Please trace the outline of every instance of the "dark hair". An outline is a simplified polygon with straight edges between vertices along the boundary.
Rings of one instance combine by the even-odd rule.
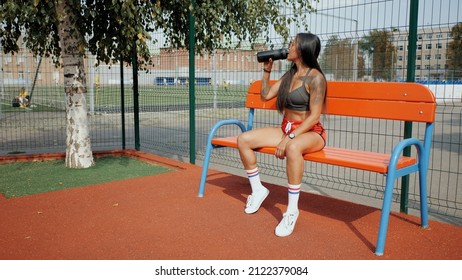
[[[296,40],[293,41],[300,53],[303,63],[309,67],[316,69],[324,76],[317,59],[320,53],[321,45],[319,37],[314,34],[310,33],[298,33],[296,36]],[[277,98],[277,106],[278,110],[282,113],[285,107],[286,103],[287,96],[288,96],[292,79],[298,69],[295,63],[292,63],[291,68],[283,75]]]

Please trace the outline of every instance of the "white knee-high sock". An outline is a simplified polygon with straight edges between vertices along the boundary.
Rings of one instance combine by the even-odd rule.
[[[259,174],[258,167],[255,168],[251,170],[246,170],[246,173],[249,179],[251,185],[252,193],[260,191],[264,189],[264,187],[261,182]]]
[[[294,213],[298,211],[298,202],[300,194],[301,184],[297,185],[293,185],[289,184],[288,187],[288,203],[287,212],[290,213]]]

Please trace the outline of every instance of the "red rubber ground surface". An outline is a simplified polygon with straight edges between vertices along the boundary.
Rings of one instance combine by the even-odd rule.
[[[210,170],[204,198],[197,198],[197,190],[200,178],[201,167],[142,153],[128,152],[176,169],[174,172],[10,199],[0,198],[0,259],[41,259],[125,260],[134,259],[219,259],[367,259],[462,259],[462,227],[430,220],[430,229],[422,229],[419,225],[420,218],[399,213],[391,214],[384,257],[376,257],[374,253],[381,210],[344,201],[302,192],[300,199],[300,215],[294,232],[290,237],[282,238],[274,236],[274,230],[286,208],[287,194],[285,187],[266,184],[271,193],[256,214],[248,215],[243,212],[249,190],[248,179],[216,171]],[[43,155],[50,158],[57,155]]]

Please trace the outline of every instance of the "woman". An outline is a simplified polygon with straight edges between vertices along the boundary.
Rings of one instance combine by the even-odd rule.
[[[30,98],[28,93],[25,88],[26,87],[21,87],[19,94],[15,98],[19,103],[19,107],[21,108],[25,108],[29,106],[29,100]]]
[[[238,138],[239,153],[245,170],[250,182],[252,194],[248,197],[244,213],[251,214],[257,212],[264,200],[269,195],[269,190],[261,184],[254,149],[265,146],[271,146],[276,147],[275,156],[280,159],[286,159],[286,172],[288,179],[288,207],[275,231],[276,236],[287,236],[292,233],[299,214],[298,207],[298,202],[304,170],[304,163],[303,154],[322,150],[326,143],[326,133],[320,121],[321,114],[324,108],[326,93],[326,82],[325,77],[317,61],[321,46],[319,38],[315,35],[310,33],[299,33],[289,45],[289,51],[287,59],[292,62],[291,68],[273,86],[269,85],[270,76],[273,60],[264,63],[261,91],[261,98],[266,101],[277,97],[277,107],[283,116],[282,127],[268,127],[251,130],[241,134]]]

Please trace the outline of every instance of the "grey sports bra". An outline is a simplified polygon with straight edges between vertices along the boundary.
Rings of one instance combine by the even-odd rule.
[[[306,74],[303,79],[303,82],[301,86],[295,89],[288,94],[286,101],[285,108],[290,109],[288,110],[303,111],[308,111],[310,110],[309,106],[310,96],[309,92],[306,90],[305,83],[307,77],[311,70],[311,68]]]

